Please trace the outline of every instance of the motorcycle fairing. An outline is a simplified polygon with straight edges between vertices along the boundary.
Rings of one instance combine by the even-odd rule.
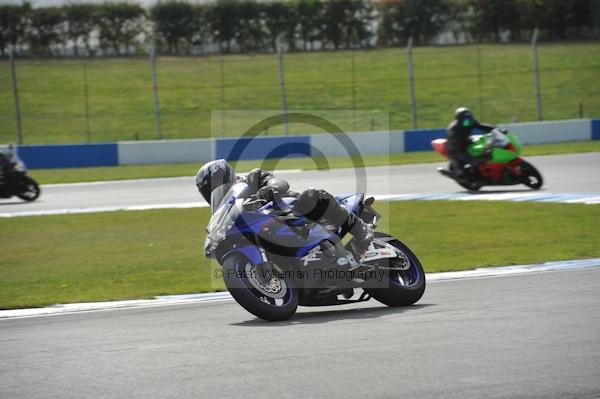
[[[338,236],[321,226],[302,217],[298,218],[294,217],[289,218],[258,212],[242,212],[237,218],[233,226],[227,233],[227,241],[238,240],[235,236],[242,236],[245,241],[264,248],[268,252],[282,256],[297,257],[302,257],[324,240],[339,240]],[[259,249],[248,257],[254,265],[262,263]],[[230,254],[233,250],[224,253],[223,257]]]
[[[360,215],[363,205],[364,197],[365,197],[364,193],[357,193],[353,194],[346,194],[335,197],[337,202],[348,211],[353,213],[357,215]]]

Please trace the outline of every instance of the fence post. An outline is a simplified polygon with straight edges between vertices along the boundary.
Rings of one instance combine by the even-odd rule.
[[[351,55],[351,65],[352,69],[351,69],[352,91],[352,100],[353,120],[353,130],[355,131],[357,130],[356,111],[356,77],[355,56],[353,52]]]
[[[538,56],[538,41],[539,31],[537,27],[534,31],[532,39],[532,49],[533,67],[535,90],[536,106],[538,121],[543,121],[542,108],[541,90],[540,83],[540,76]]]
[[[410,86],[411,104],[412,114],[413,128],[416,129],[418,125],[417,122],[417,118],[416,101],[414,81],[414,75],[412,54],[413,38],[411,37],[408,39],[407,54],[408,74]]]
[[[21,145],[23,144],[23,139],[21,121],[20,103],[19,100],[17,82],[16,74],[15,57],[15,53],[13,48],[10,54],[10,63],[12,82],[12,87],[14,100],[16,119],[16,123],[18,144]]]
[[[82,66],[83,66],[84,92],[84,108],[86,128],[86,139],[89,144],[91,137],[90,131],[89,112],[89,107],[88,86],[87,69],[87,65],[86,61],[83,61]]]
[[[225,82],[224,59],[223,55],[221,53],[220,58],[220,81],[221,93],[220,91],[221,97],[221,131],[222,135],[227,135],[226,130],[226,119],[225,110],[226,106],[225,105],[226,101]]]
[[[478,81],[479,91],[478,96],[479,94],[478,101],[479,109],[478,114],[482,121],[484,119],[483,114],[483,110],[482,89],[482,53],[481,48],[478,48],[477,53],[478,51]]]
[[[289,135],[288,125],[287,106],[285,86],[284,66],[283,55],[283,51],[281,45],[278,49],[278,58],[279,74],[279,78],[281,98],[281,105],[283,116],[284,127],[284,131],[285,135]]]
[[[162,139],[160,110],[158,93],[158,89],[156,71],[156,61],[155,48],[153,45],[150,49],[151,72],[152,74],[152,84],[154,103],[154,108],[156,120],[156,125],[157,139],[160,140]]]

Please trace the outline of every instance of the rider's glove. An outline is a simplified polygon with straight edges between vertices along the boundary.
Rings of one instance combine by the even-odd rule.
[[[273,188],[267,185],[259,189],[256,194],[256,197],[267,202],[273,201]]]
[[[260,169],[256,168],[249,172],[246,177],[246,181],[248,185],[249,193],[256,193],[261,187],[265,185],[268,180],[274,176],[268,172],[264,171]]]

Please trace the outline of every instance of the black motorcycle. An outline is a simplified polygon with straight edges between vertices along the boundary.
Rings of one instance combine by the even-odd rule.
[[[26,174],[26,168],[21,161],[12,164],[12,169],[10,169],[5,173],[4,178],[0,183],[0,198],[9,198],[16,196],[23,200],[30,202],[36,200],[39,196],[41,192],[40,188],[37,182]]]

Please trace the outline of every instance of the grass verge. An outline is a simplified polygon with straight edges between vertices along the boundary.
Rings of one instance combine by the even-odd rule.
[[[214,266],[202,255],[203,231],[209,216],[208,208],[127,212],[0,219],[2,231],[11,231],[10,240],[1,240],[0,251],[4,254],[0,263],[0,309],[33,307],[61,303],[146,298],[156,295],[223,290],[222,282],[211,278]],[[420,258],[428,272],[471,269],[475,267],[535,263],[544,261],[596,257],[600,256],[600,229],[595,221],[600,220],[600,206],[533,203],[529,204],[502,202],[433,202],[401,202],[381,203],[379,208],[390,218],[383,218],[379,230],[389,232],[409,245]]]
[[[199,163],[184,163],[182,164],[139,165],[107,167],[77,168],[59,169],[40,169],[31,171],[31,175],[42,184],[49,184],[83,182],[149,178],[189,176],[195,175],[200,165]],[[386,155],[373,155],[365,156],[363,160],[366,166],[398,165],[434,162],[440,162],[444,159],[434,151],[415,152]],[[523,156],[592,152],[600,152],[600,141],[588,141],[584,142],[576,142],[525,146]],[[278,169],[316,169],[319,160],[308,158],[288,158],[282,160],[276,165]],[[239,172],[249,171],[253,168],[262,166],[273,170],[274,163],[265,163],[258,161],[240,161],[236,167]],[[330,168],[346,168],[353,167],[352,159],[346,157],[328,157],[326,161]]]

